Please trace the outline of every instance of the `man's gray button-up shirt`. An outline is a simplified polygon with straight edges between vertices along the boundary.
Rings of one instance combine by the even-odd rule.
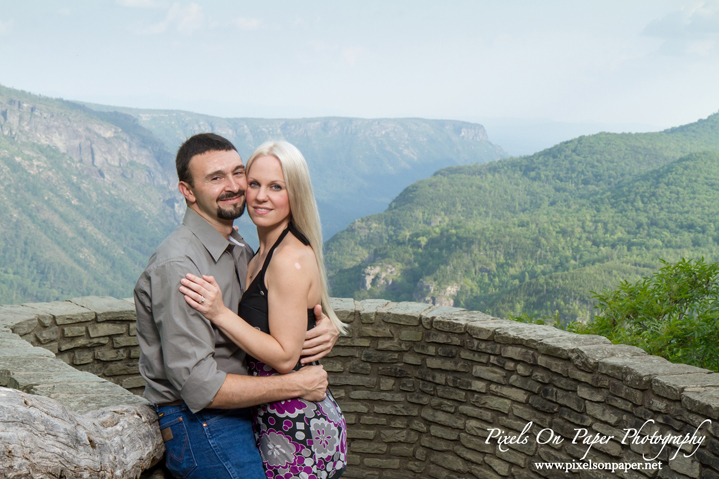
[[[188,273],[214,276],[222,291],[224,304],[233,311],[237,312],[245,280],[248,262],[254,253],[237,232],[232,232],[232,242],[228,241],[211,225],[188,207],[182,224],[160,245],[137,282],[134,292],[137,315],[137,335],[141,350],[139,369],[147,383],[144,395],[152,403],[167,403],[182,399],[194,413],[211,403],[228,374],[247,374],[243,351],[199,313],[187,304],[179,290],[181,279]]]

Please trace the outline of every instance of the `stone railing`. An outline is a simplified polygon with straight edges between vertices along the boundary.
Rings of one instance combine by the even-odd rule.
[[[719,419],[719,374],[695,367],[672,363],[629,346],[611,344],[605,337],[576,335],[550,327],[518,323],[455,308],[415,303],[393,303],[383,300],[332,299],[337,314],[350,328],[323,363],[330,374],[331,390],[342,407],[349,425],[349,466],[344,478],[459,478],[614,477],[719,478],[719,428],[712,421]],[[107,298],[83,298],[69,302],[0,307],[0,385],[53,399],[85,418],[100,415],[114,406],[118,417],[139,417],[117,407],[148,408],[142,399],[116,386],[123,383],[136,390],[137,383],[130,366],[136,351],[131,303]],[[598,469],[564,472],[544,470],[541,463],[587,464]],[[135,462],[135,473],[157,461],[157,448]],[[46,411],[50,404],[26,395],[24,407]],[[695,440],[679,450],[671,444],[663,448],[660,441]],[[159,435],[156,424],[146,418],[140,427]],[[122,364],[127,374],[107,374],[113,364]],[[110,381],[70,368],[67,364],[104,376]],[[114,304],[128,316],[112,316]],[[65,307],[86,315],[74,317]],[[97,325],[114,325],[101,331]],[[617,467],[634,467],[630,472]],[[57,360],[47,349],[57,353]]]
[[[348,422],[350,465],[344,477],[367,478],[457,478],[614,477],[719,478],[719,427],[710,421],[719,419],[719,374],[692,366],[672,363],[631,346],[613,345],[604,337],[577,335],[553,328],[497,319],[481,313],[415,303],[392,303],[382,300],[355,301],[338,299],[334,302],[339,317],[350,324],[350,335],[341,339],[324,364],[330,372],[331,390],[339,401]],[[583,458],[601,468],[621,463],[649,469],[625,472],[600,469],[564,472],[542,470],[536,463],[577,463]],[[687,445],[675,456],[677,447],[651,443],[665,437],[692,435],[704,437],[701,447]],[[624,439],[628,430],[640,430],[636,437]],[[589,437],[596,442],[584,457],[589,445],[582,442]],[[498,445],[498,435],[513,444]]]
[[[42,347],[54,353],[57,358],[71,365],[78,370],[89,372],[115,383],[137,394],[142,394],[145,383],[138,371],[139,349],[135,331],[136,314],[133,299],[121,300],[108,297],[81,297],[64,302],[30,303],[19,306],[5,306],[0,309],[0,315],[11,316],[15,322],[11,330],[33,345]]]
[[[134,336],[135,316],[133,303],[109,298],[87,297],[65,302],[42,303],[0,307],[0,433],[3,451],[0,455],[0,477],[97,478],[136,478],[163,459],[164,449],[154,408],[145,400],[131,391],[142,391],[137,368],[137,342]]]

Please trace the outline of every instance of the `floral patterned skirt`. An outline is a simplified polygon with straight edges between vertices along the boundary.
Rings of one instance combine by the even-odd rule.
[[[254,408],[253,423],[254,434],[268,479],[330,479],[339,477],[346,467],[347,457],[347,439],[346,422],[339,407],[329,391],[323,402],[310,402],[299,398],[260,405]],[[261,376],[277,374],[272,367],[251,358],[248,363],[251,374]]]

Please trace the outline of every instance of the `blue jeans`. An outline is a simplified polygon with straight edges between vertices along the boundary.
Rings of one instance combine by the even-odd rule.
[[[181,405],[156,407],[159,418],[159,425],[165,439],[166,453],[166,467],[175,477],[183,479],[265,479],[261,458],[256,445],[251,425],[251,415],[249,409],[205,409],[193,414],[183,402]],[[171,434],[166,431],[169,427]]]

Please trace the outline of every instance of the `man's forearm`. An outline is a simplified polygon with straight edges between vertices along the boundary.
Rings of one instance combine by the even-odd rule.
[[[255,406],[260,404],[288,399],[300,396],[302,392],[298,385],[284,376],[273,376],[259,377],[242,375],[228,374],[224,382],[212,402],[208,407],[225,409]]]
[[[213,400],[207,407],[225,409],[246,407],[300,397],[314,401],[320,401],[324,396],[327,385],[327,375],[321,366],[310,366],[290,374],[260,377],[231,374],[227,374],[225,380]]]

